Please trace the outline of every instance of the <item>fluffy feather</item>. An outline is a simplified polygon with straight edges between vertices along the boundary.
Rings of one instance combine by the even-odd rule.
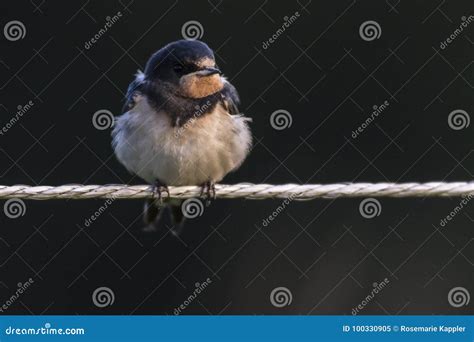
[[[184,126],[172,126],[170,117],[162,112],[156,112],[143,95],[134,95],[135,106],[123,115],[117,118],[113,132],[113,143],[116,155],[121,163],[131,172],[136,174],[151,184],[157,179],[168,185],[199,185],[209,181],[218,182],[229,172],[240,166],[248,153],[251,143],[251,135],[247,123],[249,119],[240,115],[230,115],[224,108],[222,104],[218,104],[211,114],[191,120]]]

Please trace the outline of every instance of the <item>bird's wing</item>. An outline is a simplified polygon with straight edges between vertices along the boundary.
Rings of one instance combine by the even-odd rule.
[[[222,99],[222,103],[229,114],[234,115],[240,114],[238,107],[240,104],[240,100],[237,91],[234,86],[227,81],[225,81],[223,90],[221,91]]]
[[[134,107],[136,103],[135,101],[135,97],[140,94],[141,94],[141,90],[144,84],[144,74],[140,71],[138,71],[137,75],[136,73],[136,78],[132,81],[128,87],[125,99],[125,103],[123,107],[122,112],[124,113],[128,111]]]

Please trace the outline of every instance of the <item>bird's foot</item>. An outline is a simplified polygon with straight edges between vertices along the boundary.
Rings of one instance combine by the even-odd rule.
[[[164,184],[160,181],[156,180],[152,187],[153,196],[156,204],[161,207],[163,203],[163,193],[166,193],[168,199],[170,196],[168,186]]]
[[[208,206],[211,204],[211,200],[215,200],[216,196],[215,183],[211,181],[206,181],[201,187],[201,192],[200,197],[204,199],[205,201],[206,206]]]

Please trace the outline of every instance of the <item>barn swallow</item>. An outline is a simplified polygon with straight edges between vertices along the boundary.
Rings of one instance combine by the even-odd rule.
[[[151,225],[159,219],[161,210],[167,203],[175,226],[180,226],[184,219],[180,208],[181,202],[167,198],[163,199],[166,192],[169,198],[168,186],[184,186],[197,185],[202,187],[202,192],[208,200],[215,195],[214,184],[222,180],[226,174],[237,169],[248,155],[251,145],[251,134],[248,124],[251,119],[240,114],[238,108],[240,100],[236,89],[222,74],[216,63],[213,51],[205,43],[195,40],[180,40],[166,45],[151,56],[146,65],[144,72],[139,71],[134,80],[128,87],[123,114],[117,118],[112,134],[114,151],[118,159],[130,172],[139,176],[154,187],[155,199],[146,201],[144,217],[145,223]]]

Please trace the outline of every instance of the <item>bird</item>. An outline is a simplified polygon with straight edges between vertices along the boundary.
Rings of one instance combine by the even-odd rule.
[[[207,205],[216,197],[215,183],[220,181],[229,173],[239,168],[249,153],[252,145],[252,136],[249,124],[252,119],[239,112],[240,99],[237,90],[227,79],[218,68],[213,50],[205,43],[199,40],[177,40],[166,45],[151,55],[143,71],[138,70],[127,90],[122,115],[116,117],[112,134],[112,145],[117,159],[130,172],[153,186],[154,198],[146,201],[144,211],[144,221],[147,226],[155,227],[160,219],[164,208],[168,207],[174,227],[182,227],[185,218],[181,209],[182,200],[170,199],[168,186],[201,186],[201,195],[205,200]]]

